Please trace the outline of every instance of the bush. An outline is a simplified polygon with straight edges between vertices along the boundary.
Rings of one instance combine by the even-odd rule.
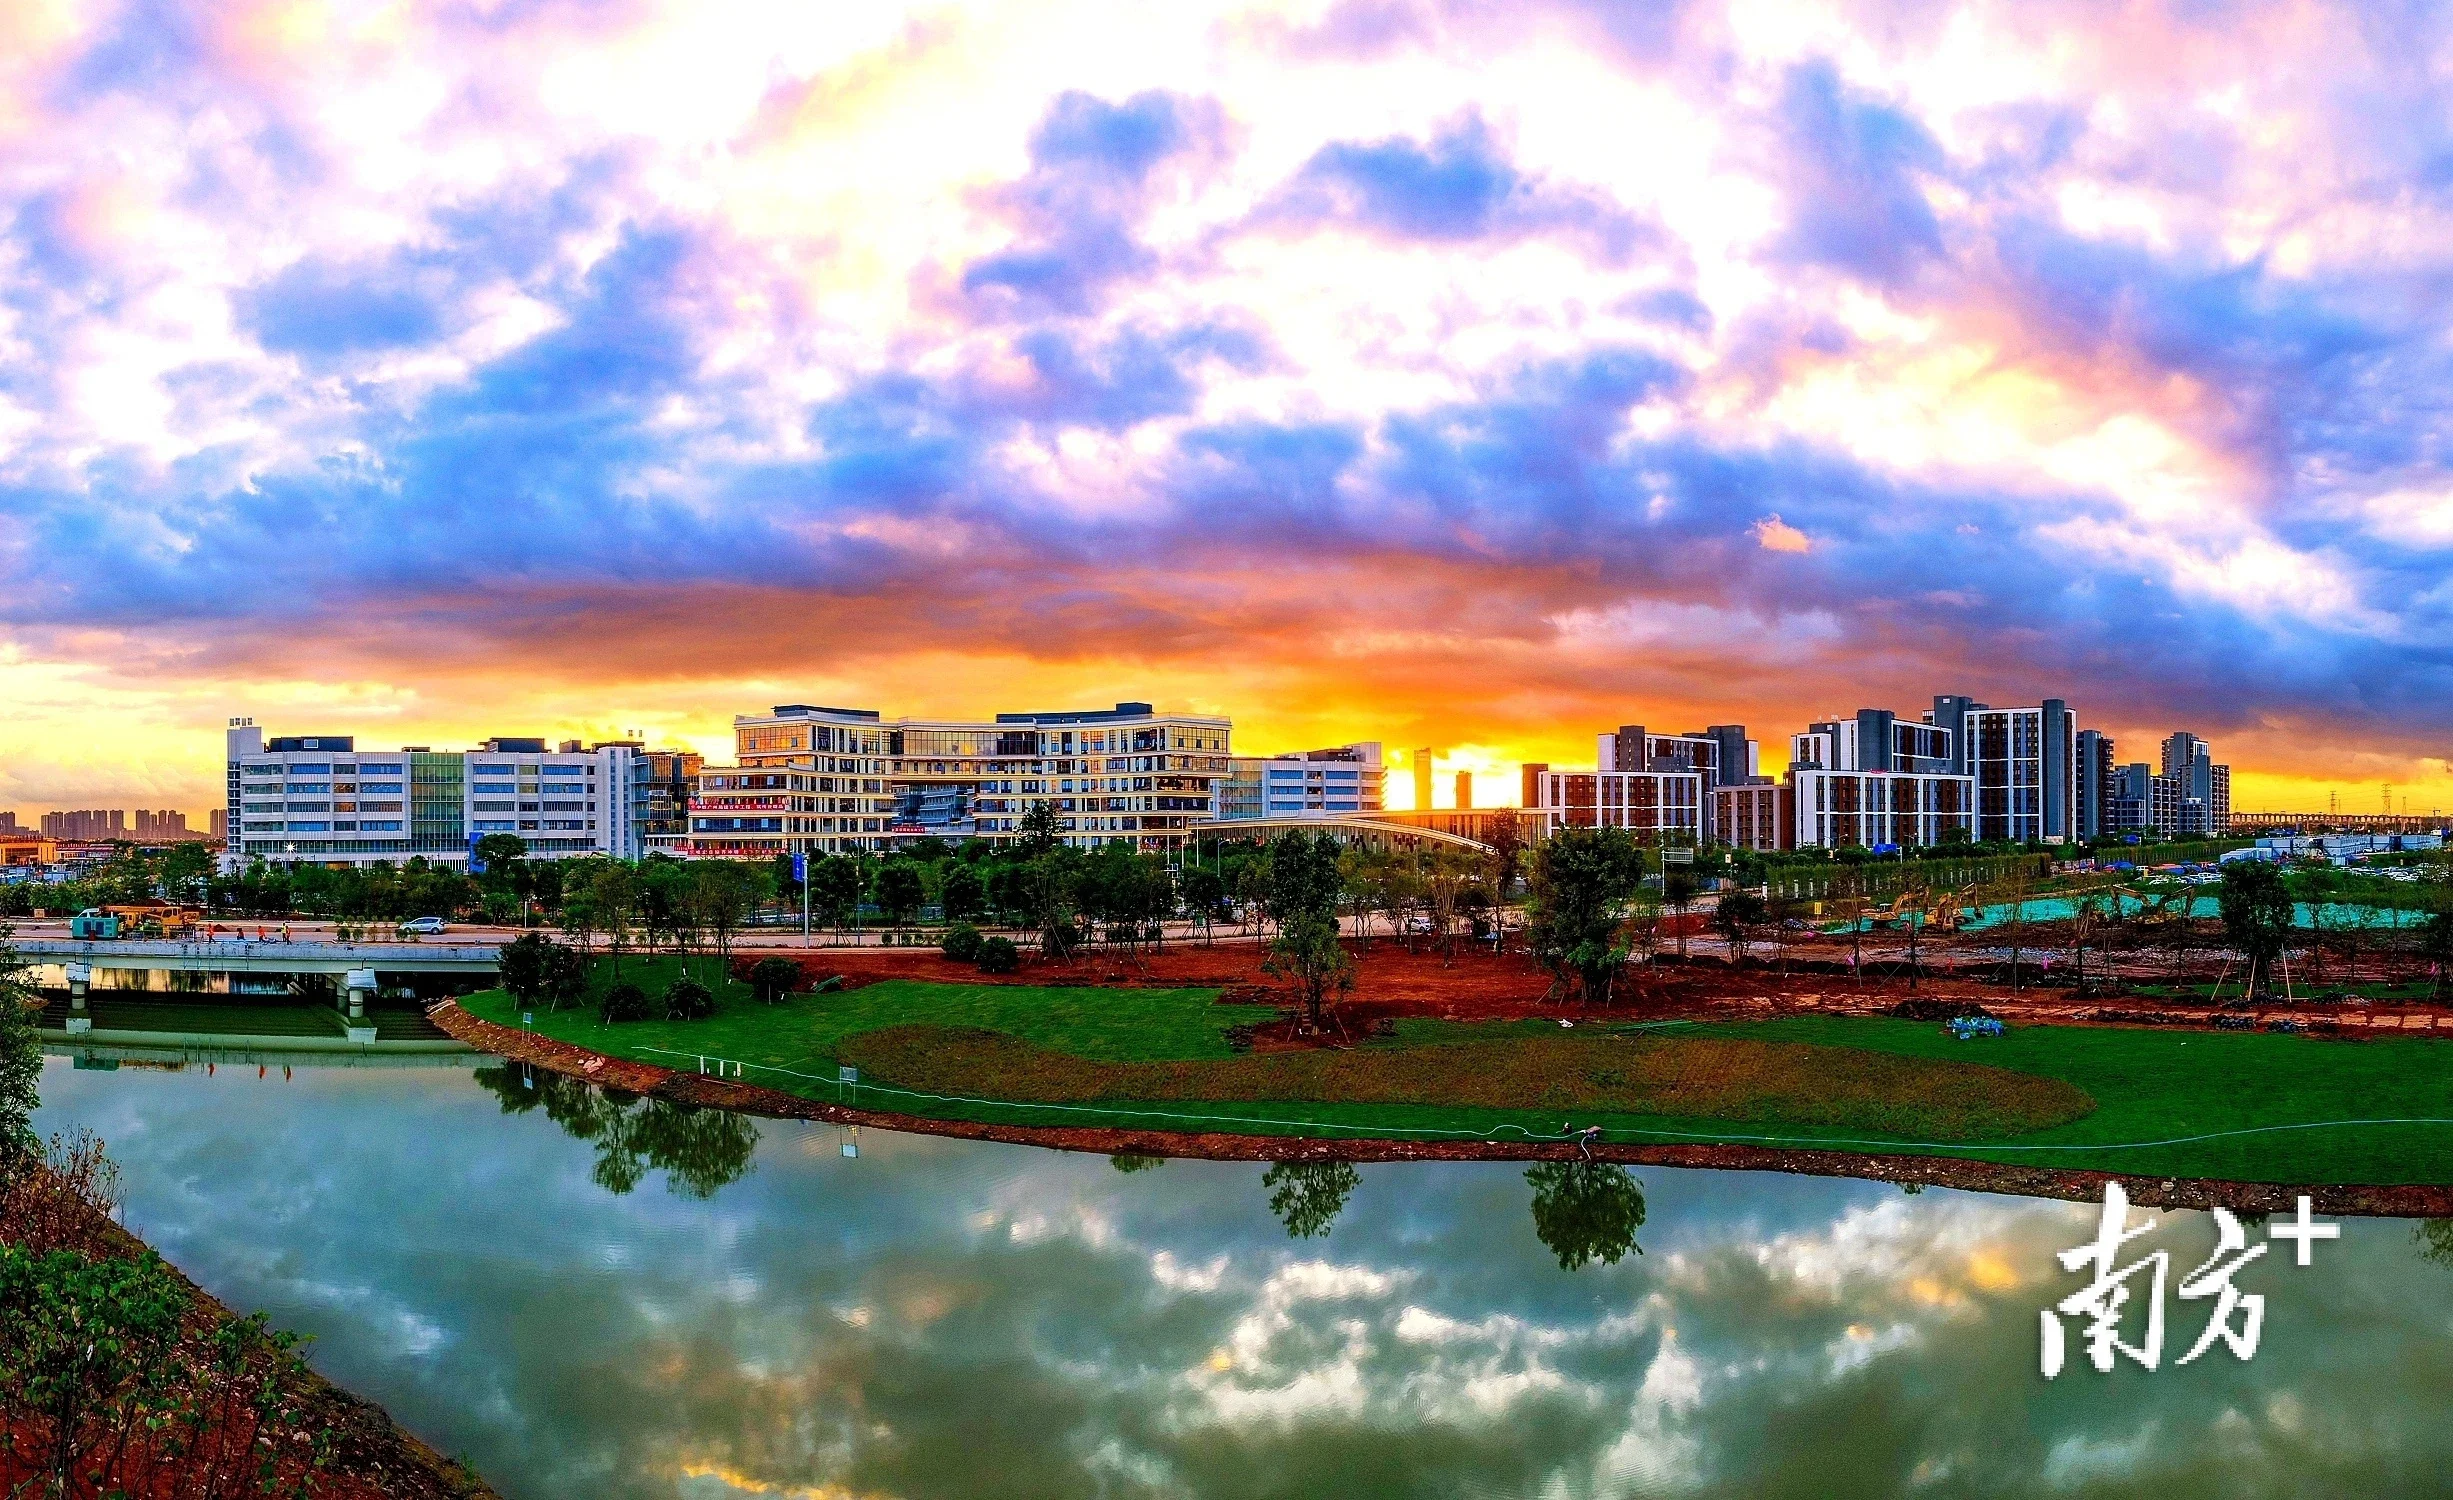
[[[1020,965],[1020,952],[1011,940],[1003,937],[989,937],[981,940],[976,958],[979,969],[984,973],[1005,974],[1016,972]]]
[[[600,1002],[600,1018],[605,1023],[629,1022],[647,1019],[652,1012],[648,997],[637,984],[621,980],[607,989]]]
[[[790,960],[778,957],[768,957],[758,961],[750,970],[749,981],[757,998],[770,1005],[779,1003],[797,988],[801,978],[799,967]]]
[[[1993,1014],[1973,1000],[1920,998],[1901,1001],[1890,1009],[1890,1014],[1903,1019],[1918,1021],[1947,1021],[1963,1018],[1988,1018]]]
[[[968,923],[958,923],[947,931],[941,941],[941,948],[948,958],[958,962],[977,962],[984,942],[982,936],[976,928]]]
[[[716,1009],[715,995],[707,985],[685,971],[675,978],[662,997],[664,1014],[670,1020],[700,1020],[711,1016]]]

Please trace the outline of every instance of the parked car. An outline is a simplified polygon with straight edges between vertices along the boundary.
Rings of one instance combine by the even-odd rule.
[[[444,933],[448,928],[443,918],[436,916],[421,916],[402,923],[400,929],[404,934],[419,935],[436,935]]]

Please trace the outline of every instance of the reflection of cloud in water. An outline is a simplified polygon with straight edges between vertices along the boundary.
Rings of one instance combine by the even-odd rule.
[[[50,1126],[91,1123],[126,1164],[134,1220],[216,1291],[318,1335],[316,1361],[519,1495],[1348,1496],[1479,1493],[1519,1495],[2152,1494],[2158,1498],[2313,1491],[2426,1492],[2453,1459],[2434,1404],[2453,1383],[2453,1272],[2426,1262],[2409,1225],[2357,1223],[2306,1272],[2270,1257],[2243,1276],[2270,1299],[2264,1350],[2251,1365],[2216,1356],[2184,1370],[2036,1376],[2036,1309],[2072,1285],[2048,1257],[2085,1236],[2092,1208],[1811,1179],[1645,1170],[1645,1253],[1567,1273],[1535,1232],[1522,1164],[1368,1166],[1325,1237],[1289,1240],[1252,1163],[1181,1163],[1125,1175],[1099,1158],[869,1132],[852,1162],[817,1128],[764,1123],[757,1169],[700,1199],[598,1187],[596,1150],[534,1113],[506,1116],[462,1074],[351,1078],[304,1069],[291,1087],[52,1069]],[[2192,1264],[2212,1240],[2203,1217],[2178,1214],[2160,1240]],[[2173,1303],[2171,1340],[2193,1338],[2202,1308]]]

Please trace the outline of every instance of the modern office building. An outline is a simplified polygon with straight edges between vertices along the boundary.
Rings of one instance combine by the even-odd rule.
[[[1456,810],[1469,811],[1474,808],[1475,800],[1472,771],[1468,769],[1460,769],[1455,774],[1454,782],[1455,804]]]
[[[618,742],[585,749],[575,740],[550,750],[542,738],[496,738],[471,751],[435,751],[425,747],[359,752],[353,736],[266,737],[251,720],[233,720],[226,735],[229,835],[224,846],[223,866],[232,870],[259,859],[275,863],[355,864],[396,863],[418,855],[436,863],[463,864],[477,841],[493,833],[516,835],[535,859],[599,854],[634,858],[640,853],[633,825],[635,747]]]
[[[2115,760],[2116,746],[2112,737],[2098,730],[2082,729],[2076,735],[2076,837],[2086,841],[2117,830],[2121,826],[2113,820],[2113,804],[2117,796],[2119,768]]]
[[[1420,747],[1414,751],[1411,766],[1415,809],[1428,811],[1434,805],[1433,787],[1435,752],[1431,747]]]
[[[1348,817],[1384,811],[1384,751],[1381,742],[1360,742],[1353,744],[1263,758],[1231,758],[1228,775],[1219,781],[1216,816],[1222,820],[1299,817]]]
[[[877,850],[924,837],[1010,839],[1031,807],[1050,806],[1068,842],[1086,847],[1119,839],[1158,848],[1183,842],[1190,824],[1211,817],[1230,767],[1230,720],[1154,711],[1149,703],[1126,702],[1110,710],[999,714],[992,720],[883,719],[877,711],[795,704],[736,718],[736,765],[702,768],[691,804],[689,852],[698,856],[761,857],[803,849],[822,852]]]
[[[617,747],[633,750],[630,765],[631,844],[641,853],[681,854],[689,835],[689,802],[703,766],[703,756],[693,751],[650,750],[642,740],[630,739],[595,743],[590,749]]]

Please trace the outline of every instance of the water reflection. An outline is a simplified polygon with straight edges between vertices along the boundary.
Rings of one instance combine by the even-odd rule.
[[[2246,1365],[2219,1354],[2184,1369],[2037,1375],[2037,1310],[2074,1287],[2051,1254],[2088,1237],[2094,1207],[1834,1180],[1647,1168],[1633,1200],[1601,1176],[1529,1175],[1520,1163],[1366,1166],[1337,1193],[1334,1235],[1290,1238],[1250,1163],[1177,1162],[1124,1176],[1096,1157],[870,1131],[851,1160],[828,1127],[762,1122],[755,1170],[709,1196],[607,1190],[595,1176],[601,1146],[459,1074],[299,1068],[294,1079],[47,1068],[41,1129],[91,1126],[122,1161],[133,1223],[215,1292],[315,1336],[318,1367],[386,1404],[445,1452],[464,1453],[513,1500],[579,1495],[664,1500],[819,1494],[952,1497],[1785,1496],[2153,1496],[2440,1493],[2453,1453],[2440,1403],[2453,1384],[2453,1282],[2427,1252],[2449,1236],[2405,1222],[2352,1221],[2311,1269],[2271,1255],[2239,1278],[2269,1300],[2262,1351]],[[2174,1214],[2171,1231],[2193,1262],[2213,1238],[2204,1216]]]
[[[1524,1174],[1533,1191],[1531,1212],[1537,1238],[1556,1255],[1561,1270],[1574,1271],[1592,1263],[1614,1264],[1631,1250],[1641,1253],[1635,1234],[1645,1220],[1645,1203],[1641,1187],[1626,1168],[1596,1160],[1538,1163]]]
[[[519,1114],[538,1109],[573,1138],[594,1143],[598,1152],[592,1179],[613,1194],[627,1194],[653,1169],[664,1171],[670,1192],[703,1200],[748,1172],[760,1136],[754,1122],[747,1117],[591,1085],[522,1064],[506,1063],[476,1069],[476,1082],[498,1097],[503,1113]]]
[[[1263,1175],[1262,1186],[1269,1191],[1268,1204],[1271,1212],[1282,1222],[1289,1237],[1299,1239],[1327,1236],[1361,1178],[1358,1168],[1346,1162],[1283,1162],[1272,1165]]]

